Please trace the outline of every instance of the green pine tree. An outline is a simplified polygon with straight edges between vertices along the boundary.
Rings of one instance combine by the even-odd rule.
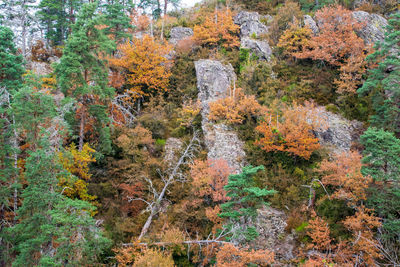
[[[114,0],[104,5],[105,9],[105,19],[107,27],[104,32],[108,35],[113,35],[115,41],[118,42],[125,38],[129,37],[127,30],[132,28],[129,17],[127,14],[128,10],[133,7],[133,3],[124,3],[127,1],[121,0]]]
[[[384,42],[378,42],[375,47],[376,51],[371,55],[367,59],[373,63],[378,63],[378,66],[374,69],[370,70],[369,75],[366,81],[358,91],[359,95],[370,95],[372,98],[372,104],[376,114],[371,117],[371,122],[373,126],[385,129],[396,133],[400,133],[400,105],[399,101],[400,97],[400,20],[400,14],[396,13],[391,16],[386,30]]]
[[[365,165],[362,169],[363,175],[369,175],[373,178],[374,182],[370,189],[370,195],[367,202],[369,206],[375,210],[376,214],[383,219],[383,228],[381,232],[381,237],[394,246],[400,247],[400,215],[398,211],[400,210],[400,140],[395,137],[394,134],[381,129],[370,127],[361,137],[361,142],[364,146],[363,156],[364,154],[363,162]]]
[[[233,239],[244,241],[250,241],[256,238],[258,234],[254,226],[245,226],[248,224],[257,216],[257,209],[269,204],[265,201],[265,197],[275,194],[275,190],[262,189],[256,186],[254,178],[258,171],[264,170],[264,166],[254,167],[250,165],[243,168],[242,173],[229,175],[228,183],[224,188],[231,200],[221,205],[221,213],[218,215],[223,218],[227,218],[229,222],[226,226],[227,229],[233,231],[232,236]]]
[[[10,111],[13,101],[13,97],[22,82],[22,76],[24,72],[23,63],[23,57],[17,54],[17,50],[13,42],[14,35],[10,29],[0,25],[0,118],[0,266],[4,266],[9,254],[9,241],[4,234],[4,229],[16,222],[8,220],[4,216],[6,212],[11,212],[15,215],[18,203],[18,195],[20,186],[17,168],[19,147],[17,131],[14,117]]]
[[[104,21],[104,17],[96,13],[97,6],[97,2],[93,3],[85,4],[81,9],[76,22],[72,27],[72,33],[67,42],[60,62],[56,68],[57,80],[59,86],[65,95],[75,98],[77,102],[77,110],[79,113],[79,150],[83,147],[86,123],[90,117],[94,117],[97,123],[96,127],[99,134],[100,143],[97,151],[108,153],[111,151],[110,131],[108,125],[109,121],[107,108],[110,100],[114,93],[113,89],[108,86],[108,70],[106,66],[106,61],[104,58],[108,52],[112,51],[114,47],[114,42],[107,37],[99,27]]]
[[[72,200],[62,195],[62,188],[57,187],[59,177],[69,175],[58,161],[57,153],[61,147],[62,141],[64,137],[62,132],[58,132],[55,127],[45,128],[55,124],[60,127],[64,126],[57,117],[58,113],[53,97],[36,90],[33,90],[29,87],[25,87],[16,94],[12,108],[20,129],[30,134],[26,138],[26,142],[30,145],[24,171],[24,177],[28,185],[22,192],[22,205],[17,211],[18,223],[9,230],[9,238],[13,240],[16,257],[12,264],[14,266],[76,266],[93,263],[102,250],[108,243],[99,230],[90,214],[95,208],[88,203],[80,200]]]
[[[66,11],[66,2],[57,0],[41,0],[41,1],[38,7],[39,11],[36,13],[44,29],[46,38],[49,41],[53,44],[58,45],[62,44],[65,39],[68,32],[68,23]]]

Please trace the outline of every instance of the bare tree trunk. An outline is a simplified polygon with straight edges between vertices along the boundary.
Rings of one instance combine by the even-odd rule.
[[[146,222],[142,228],[140,235],[138,239],[141,240],[147,233],[154,217],[159,211],[160,204],[163,201],[168,188],[170,185],[179,179],[178,177],[182,176],[180,172],[181,165],[188,163],[187,159],[191,160],[193,153],[196,149],[196,143],[198,143],[198,138],[196,133],[194,133],[193,137],[182,154],[175,166],[171,171],[166,180],[164,180],[164,186],[159,195],[154,188],[151,180],[148,180],[149,184],[153,191],[153,194],[155,198],[152,203],[146,202],[150,207],[150,214],[146,221]],[[142,199],[132,199],[135,200],[144,200]]]
[[[82,151],[83,147],[84,137],[85,119],[85,115],[86,116],[84,108],[82,107],[80,122],[80,126],[79,139],[79,151]]]

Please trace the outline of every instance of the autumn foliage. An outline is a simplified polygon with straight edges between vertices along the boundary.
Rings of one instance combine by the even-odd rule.
[[[193,180],[192,184],[194,189],[195,194],[201,197],[210,197],[215,202],[222,202],[230,199],[227,197],[224,188],[228,181],[228,176],[232,173],[232,169],[229,166],[226,161],[222,159],[214,160],[209,159],[205,161],[197,160],[194,163],[191,167],[191,176]]]
[[[240,46],[238,35],[239,31],[239,25],[234,24],[232,12],[228,9],[224,10],[217,10],[212,14],[206,16],[203,23],[194,27],[194,34],[193,38],[198,44],[213,47],[220,45],[225,48],[235,48]]]
[[[312,211],[312,218],[309,222],[309,235],[313,241],[308,247],[319,252],[318,256],[311,257],[305,266],[324,266],[322,262],[334,262],[343,266],[352,266],[356,265],[369,266],[375,265],[375,260],[381,257],[380,247],[378,243],[375,239],[373,230],[381,226],[381,222],[379,218],[373,215],[373,210],[366,208],[362,203],[366,198],[366,192],[371,181],[371,177],[364,177],[361,173],[361,157],[358,152],[343,152],[334,156],[332,161],[325,160],[320,164],[319,172],[323,175],[322,180],[323,184],[332,188],[334,192],[330,197],[345,201],[350,208],[354,209],[354,215],[348,216],[341,222],[351,235],[348,239],[338,240],[333,240],[330,236],[330,230],[326,222]]]
[[[237,88],[236,90],[231,90],[231,95],[227,97],[219,99],[209,104],[210,110],[209,119],[213,121],[220,121],[225,122],[229,124],[240,124],[247,120],[252,118],[256,118],[264,115],[267,110],[266,107],[259,104],[254,95],[245,95],[241,88]]]
[[[231,244],[224,244],[218,251],[216,255],[217,267],[233,267],[231,266],[240,267],[245,267],[250,265],[248,264],[254,264],[258,266],[268,266],[274,262],[274,253],[268,250],[247,250],[244,248],[239,248]]]
[[[314,36],[310,36],[310,32],[299,28],[295,25],[285,31],[281,37],[278,46],[283,47],[294,57],[302,59],[309,58],[315,60],[322,60],[340,69],[340,78],[335,81],[338,93],[355,93],[357,88],[361,83],[362,74],[366,71],[366,64],[365,59],[368,54],[370,49],[365,45],[363,40],[356,35],[355,31],[359,30],[364,26],[353,18],[351,11],[346,9],[341,6],[327,6],[316,12],[315,17],[319,27],[319,33]]]
[[[142,39],[133,37],[133,38],[118,46],[119,53],[115,58],[111,58],[110,61],[111,67],[115,68],[123,72],[123,77],[126,88],[125,90],[129,95],[132,100],[153,95],[158,92],[165,92],[168,87],[168,79],[171,74],[169,68],[172,61],[166,57],[171,51],[171,46],[166,43],[158,43],[155,39],[148,35],[144,35]],[[113,74],[112,79],[114,86],[118,87],[121,86],[121,77],[113,77],[119,74]]]
[[[83,200],[92,201],[97,197],[88,194],[87,182],[90,180],[91,176],[89,168],[89,164],[96,161],[94,155],[95,150],[90,147],[86,142],[80,152],[74,143],[71,143],[69,147],[66,148],[65,152],[59,152],[59,159],[64,168],[74,176],[63,176],[59,178],[59,185],[63,190],[64,195],[73,198],[78,198]]]
[[[295,103],[291,106],[284,106],[282,110],[282,116],[270,113],[265,115],[265,119],[256,129],[262,136],[256,143],[264,150],[268,152],[275,151],[287,152],[293,155],[309,159],[313,152],[320,148],[320,145],[317,139],[312,132],[312,130],[320,127],[324,127],[324,119],[319,117],[315,107],[313,103],[306,102],[304,106]]]

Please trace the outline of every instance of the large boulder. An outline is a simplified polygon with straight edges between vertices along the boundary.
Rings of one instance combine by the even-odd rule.
[[[252,53],[254,53],[260,59],[269,61],[271,57],[272,51],[267,41],[255,40],[247,37],[243,37],[241,41],[241,47],[243,48],[250,49]]]
[[[364,11],[354,11],[352,14],[355,19],[362,24],[363,27],[358,31],[356,32],[359,37],[363,39],[366,44],[370,44],[375,43],[384,39],[385,28],[388,24],[388,21],[383,17],[377,14],[370,14]]]
[[[170,33],[170,37],[169,42],[174,45],[178,44],[179,41],[189,38],[194,34],[192,29],[191,28],[183,27],[175,27],[171,29]]]
[[[268,33],[268,27],[262,23],[260,21],[260,15],[256,12],[252,12],[242,11],[238,13],[238,14],[234,19],[234,23],[240,26],[240,31],[241,37],[249,37],[254,34],[257,36]]]
[[[223,124],[214,124],[209,121],[208,116],[210,111],[209,104],[221,98],[228,96],[231,87],[236,79],[236,76],[231,65],[222,65],[219,61],[207,60],[200,60],[195,62],[197,81],[197,85],[199,92],[198,97],[201,104],[202,126],[206,146],[208,150],[208,159],[222,159],[226,160],[228,164],[234,171],[236,174],[240,172],[244,164],[245,153],[243,149],[243,142],[239,140],[237,134],[227,126]]]
[[[337,114],[327,111],[324,107],[320,107],[317,109],[318,117],[322,118],[325,121],[324,126],[318,129],[314,130],[314,133],[319,140],[321,145],[331,149],[334,152],[338,152],[349,151],[354,143],[358,141],[363,125],[360,121],[350,121]]]

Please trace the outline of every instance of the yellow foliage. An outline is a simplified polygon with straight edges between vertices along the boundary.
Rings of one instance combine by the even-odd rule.
[[[95,150],[93,149],[86,143],[83,147],[81,151],[79,151],[73,142],[69,147],[66,148],[65,152],[59,152],[58,158],[64,169],[66,169],[71,175],[67,176],[63,176],[59,178],[59,187],[63,190],[63,194],[71,198],[77,198],[88,201],[93,201],[97,197],[88,194],[87,181],[91,178],[91,174],[89,172],[89,164],[96,161],[93,154],[94,154]]]
[[[193,121],[195,118],[200,112],[200,103],[199,101],[195,102],[191,100],[188,100],[190,101],[184,103],[181,110],[179,112],[178,122],[180,123],[180,126],[185,127],[189,127],[192,125]]]
[[[292,54],[297,53],[306,49],[309,47],[309,41],[312,35],[312,32],[309,27],[301,27],[297,24],[296,23],[292,23],[289,29],[285,30],[281,37],[280,36],[279,42],[277,45],[278,47],[283,48],[285,53],[289,55],[294,55]]]
[[[142,250],[142,254],[141,254],[136,258],[134,263],[133,266],[136,267],[175,267],[174,262],[171,254],[162,251],[158,249],[149,248],[151,249],[146,249]]]

